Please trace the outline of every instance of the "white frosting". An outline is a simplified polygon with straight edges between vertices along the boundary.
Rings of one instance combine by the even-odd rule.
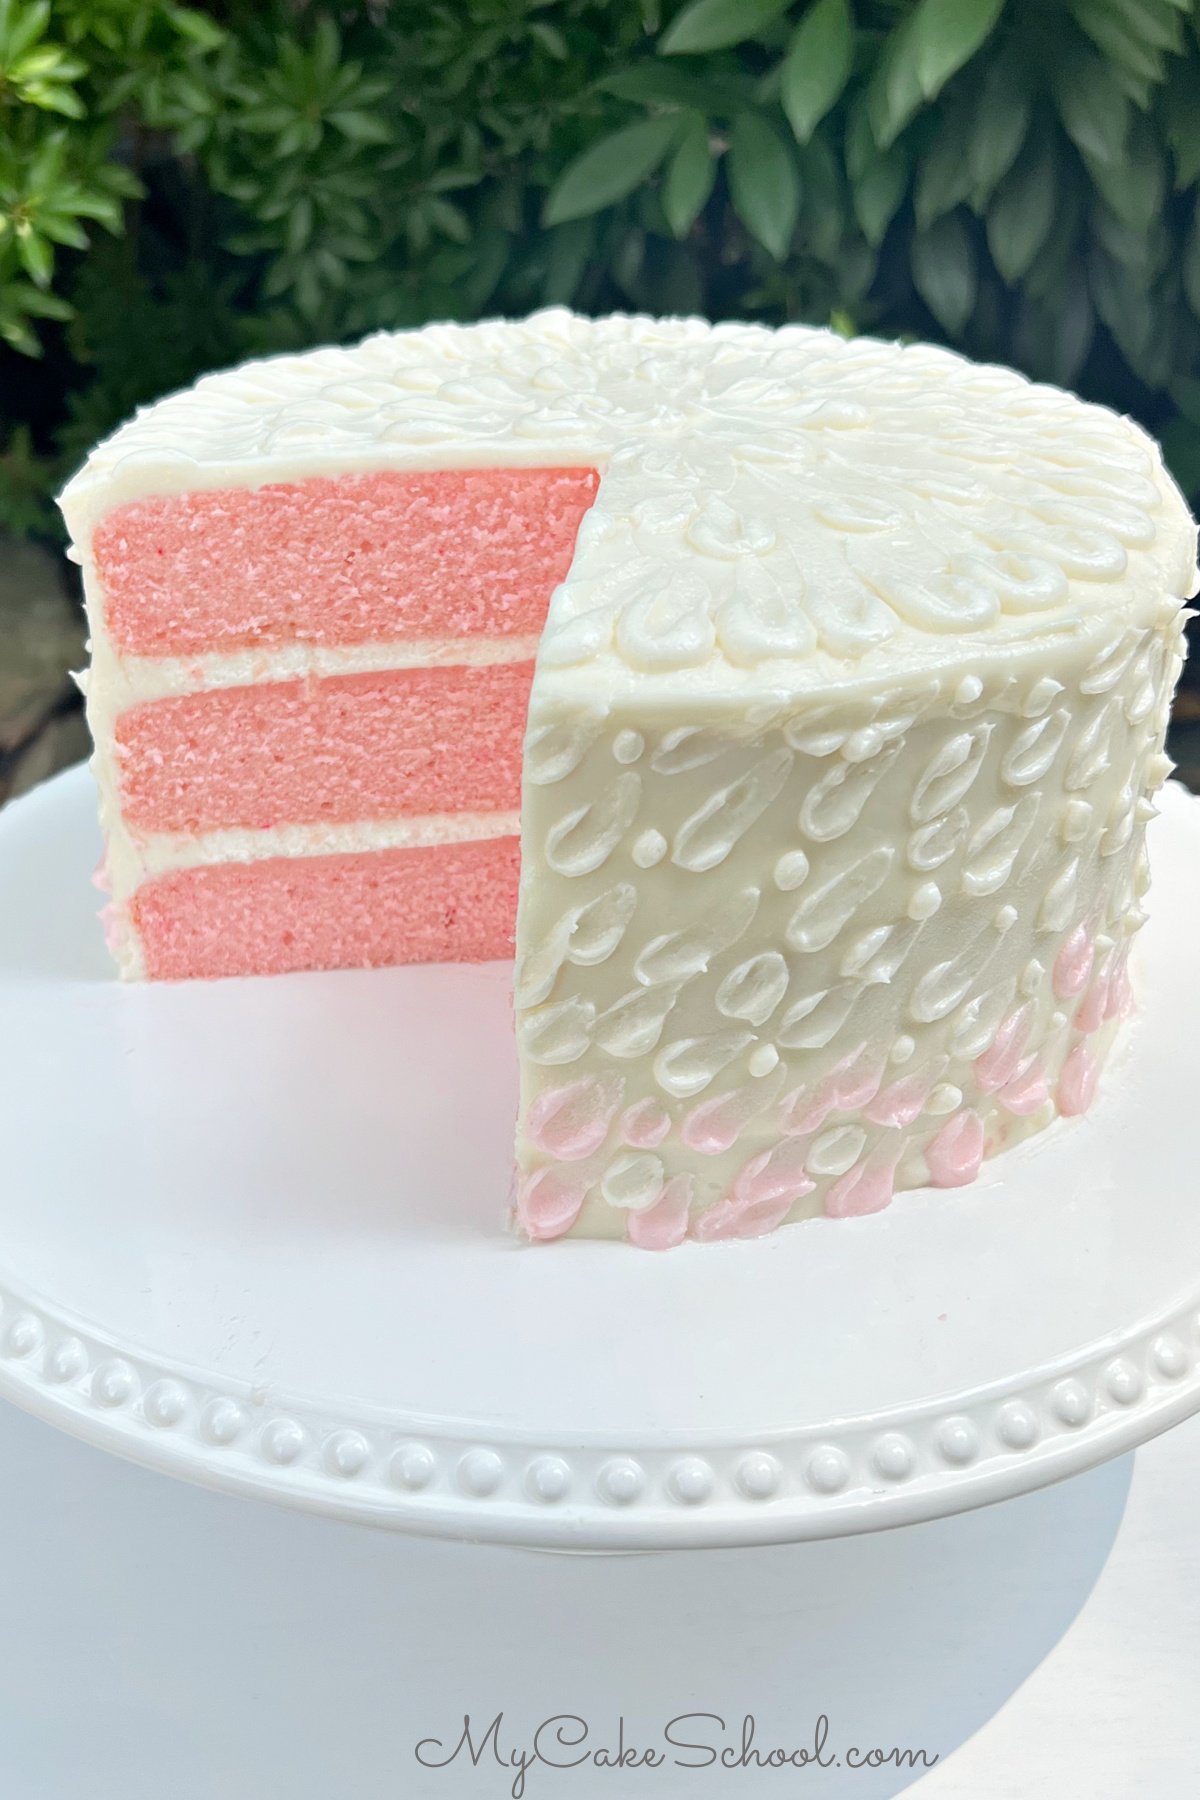
[[[519,1145],[527,1221],[538,1233],[538,1175],[561,1167],[583,1200],[573,1229],[599,1235],[634,1233],[606,1185],[625,1117],[656,1106],[667,1120],[653,1146],[665,1179],[688,1177],[694,1218],[728,1205],[743,1181],[781,1197],[777,1219],[876,1203],[875,1175],[905,1186],[927,1179],[926,1149],[953,1117],[959,1137],[941,1154],[940,1173],[969,1166],[973,1133],[989,1153],[1086,1104],[1124,1003],[1124,954],[1142,919],[1146,801],[1167,773],[1159,748],[1178,664],[1179,604],[1165,598],[1133,633],[1120,619],[1093,621],[1075,637],[980,656],[962,717],[964,675],[952,667],[933,685],[909,673],[821,698],[764,691],[753,723],[732,701],[613,705],[601,724],[535,692],[530,741],[576,745],[578,756],[526,763],[517,1003],[523,1103]],[[560,1163],[551,1125],[570,1091],[574,1123],[618,1082],[621,1111],[586,1158]],[[1080,928],[1094,941],[1094,969],[1060,1001],[1061,955]],[[602,954],[573,957],[574,921],[598,911],[607,919]],[[611,746],[636,727],[646,748],[635,768],[621,771]],[[654,862],[642,850],[651,835],[667,850]],[[734,1232],[761,1226],[749,1207]]]
[[[131,884],[172,870],[225,862],[247,863],[275,858],[366,853],[395,849],[425,847],[519,835],[520,819],[518,812],[454,813],[340,823],[289,825],[265,829],[223,829],[194,834],[152,833],[133,839],[139,863]]]
[[[88,586],[97,654],[89,703],[112,857],[122,863],[111,726],[128,700],[299,668],[333,673],[309,651],[123,667],[107,642],[89,537],[105,512],[142,496],[371,470],[588,465],[602,476],[539,647],[526,744],[517,988],[522,1073],[521,1216],[536,1236],[568,1229],[666,1244],[692,1221],[735,1232],[827,1207],[837,1215],[883,1205],[894,1181],[953,1180],[997,1147],[1087,1104],[1124,1000],[1123,955],[1143,916],[1147,798],[1167,773],[1161,746],[1177,664],[1181,601],[1195,586],[1195,529],[1154,445],[1130,420],[938,349],[843,340],[819,330],[620,318],[590,322],[556,310],[519,323],[435,327],[219,374],[141,414],[97,450],[63,497]],[[1087,934],[1086,985],[1063,1000],[1062,958],[1078,960],[1079,932]],[[213,854],[244,854],[239,834],[218,834]]]
[[[321,679],[435,666],[484,667],[535,659],[539,641],[536,637],[476,638],[385,640],[350,646],[325,646],[297,643],[277,647],[173,658],[117,654],[106,638],[104,652],[93,644],[92,671],[105,653],[105,668],[93,683],[90,670],[77,678],[86,694],[95,685],[103,689],[100,698],[111,717],[140,702],[266,682]]]
[[[948,639],[1009,643],[1070,629],[1120,601],[1190,590],[1195,539],[1151,442],[1134,424],[1000,368],[976,366],[942,349],[844,340],[823,330],[628,318],[588,321],[556,309],[523,321],[375,336],[354,347],[272,359],[213,376],[143,412],[99,447],[63,494],[64,512],[83,557],[96,519],[127,499],[200,487],[251,485],[361,469],[584,464],[603,470],[568,579],[556,593],[540,657],[546,673],[582,670],[592,693],[637,676],[687,676],[689,691],[716,686],[747,693],[762,666],[790,687],[817,685],[848,666],[869,672],[940,661]]]

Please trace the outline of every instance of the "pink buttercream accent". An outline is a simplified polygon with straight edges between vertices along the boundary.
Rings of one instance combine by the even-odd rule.
[[[893,1154],[885,1160],[867,1160],[857,1165],[835,1181],[826,1193],[824,1208],[826,1216],[836,1218],[864,1216],[885,1209],[894,1197],[894,1179],[897,1155]]]
[[[876,1046],[863,1045],[856,1054],[835,1068],[830,1078],[837,1108],[848,1111],[860,1108],[878,1095],[886,1062],[886,1051]]]
[[[1095,1095],[1100,1067],[1086,1043],[1078,1043],[1067,1057],[1060,1076],[1057,1093],[1057,1101],[1060,1113],[1066,1116],[1080,1115],[1088,1109]]]
[[[946,1121],[927,1146],[925,1153],[931,1184],[941,1187],[961,1186],[973,1181],[978,1175],[983,1156],[984,1136],[982,1121],[972,1109],[962,1109]]]
[[[624,1142],[636,1148],[650,1149],[656,1147],[669,1134],[671,1123],[670,1116],[662,1105],[654,1098],[646,1098],[629,1107],[622,1116],[619,1129]]]
[[[881,1091],[863,1110],[864,1118],[886,1127],[896,1128],[908,1125],[919,1115],[930,1092],[945,1064],[945,1058],[939,1058],[933,1065],[895,1081]]]
[[[127,935],[127,922],[124,914],[114,903],[110,902],[103,906],[98,915],[107,949],[114,958],[118,958],[123,950]]]
[[[748,1235],[741,1230],[742,1210],[731,1194],[716,1202],[695,1218],[691,1228],[693,1237],[700,1242],[714,1242]]]
[[[732,1147],[746,1123],[760,1110],[763,1103],[756,1087],[731,1090],[700,1102],[687,1116],[682,1126],[681,1137],[685,1145],[701,1154],[714,1155],[722,1154]]]
[[[1078,1008],[1073,1021],[1076,1029],[1086,1035],[1095,1032],[1109,1015],[1110,991],[1114,971],[1113,960],[1110,956],[1096,973],[1089,988]]]
[[[627,1221],[627,1235],[630,1242],[642,1249],[663,1250],[678,1246],[686,1237],[694,1185],[693,1178],[684,1172],[670,1178],[651,1207],[630,1212]]]
[[[543,1168],[520,1178],[515,1212],[519,1223],[533,1241],[548,1241],[564,1235],[574,1223],[586,1197],[588,1184],[586,1178],[557,1167]]]
[[[1128,947],[1116,959],[1112,972],[1104,1012],[1105,1021],[1114,1017],[1128,1017],[1133,1009],[1133,995],[1128,969]]]
[[[108,894],[111,890],[110,884],[107,872],[105,856],[101,856],[92,873],[91,880],[93,886],[102,893]]]
[[[1094,958],[1094,939],[1087,927],[1081,923],[1074,928],[1063,944],[1055,960],[1052,979],[1055,995],[1060,999],[1070,998],[1082,992],[1090,975]]]
[[[804,1172],[802,1147],[786,1140],[755,1157],[743,1167],[735,1181],[732,1192],[700,1215],[693,1224],[693,1235],[704,1241],[726,1238],[752,1238],[766,1234],[781,1224],[797,1200],[814,1188],[815,1182]]]
[[[598,1077],[588,1077],[539,1094],[530,1107],[526,1127],[530,1142],[547,1154],[565,1161],[578,1161],[596,1152],[605,1141],[623,1094],[624,1080],[618,1076],[608,1074]]]
[[[1017,1074],[1029,1021],[1030,1008],[1027,1003],[1009,1015],[1003,1020],[989,1049],[975,1060],[974,1069],[977,1084],[983,1093],[992,1093],[1006,1086]]]
[[[999,1103],[1012,1114],[1024,1116],[1034,1112],[1047,1100],[1049,1091],[1046,1074],[1039,1059],[1035,1058],[1029,1059],[1016,1075],[998,1094]]]
[[[797,1089],[783,1099],[780,1129],[785,1136],[794,1137],[806,1136],[819,1129],[834,1110],[850,1111],[863,1106],[875,1097],[879,1090],[886,1061],[886,1052],[874,1046],[863,1045],[839,1062],[814,1092],[804,1088]]]
[[[1120,1015],[1122,1019],[1129,1019],[1136,1010],[1136,1000],[1131,980],[1127,968],[1122,967],[1118,984],[1119,990],[1119,1003]]]
[[[835,1106],[835,1100],[828,1079],[813,1093],[806,1088],[800,1088],[785,1096],[781,1104],[780,1132],[785,1136],[792,1137],[806,1136],[819,1129]]]
[[[701,1154],[718,1155],[730,1149],[737,1139],[740,1128],[740,1120],[724,1103],[722,1098],[702,1103],[688,1115],[681,1130],[682,1141],[691,1149]]]

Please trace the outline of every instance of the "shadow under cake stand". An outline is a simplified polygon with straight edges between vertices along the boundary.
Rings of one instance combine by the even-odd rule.
[[[1200,1408],[1200,1209],[1191,1140],[1191,1040],[1200,1007],[1200,959],[1191,924],[1200,854],[1200,806],[1170,787],[1152,834],[1152,916],[1135,949],[1139,1017],[1106,1072],[1095,1110],[997,1158],[968,1190],[906,1193],[876,1217],[791,1227],[758,1242],[684,1246],[662,1257],[589,1241],[529,1249],[505,1232],[516,1077],[507,966],[412,968],[186,984],[119,985],[106,962],[88,876],[99,851],[90,778],[81,768],[58,778],[0,815],[0,1393],[66,1431],[145,1464],[207,1485],[398,1530],[560,1549],[641,1549],[761,1543],[834,1536],[945,1515],[1032,1489],[1120,1454]]]

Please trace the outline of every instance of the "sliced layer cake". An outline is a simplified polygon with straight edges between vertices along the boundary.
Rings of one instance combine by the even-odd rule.
[[[624,1234],[642,1246],[757,1233],[818,1211],[841,1218],[886,1206],[896,1187],[969,1181],[985,1155],[1086,1105],[1130,994],[1126,961],[1147,881],[1142,844],[1178,662],[1181,601],[1194,588],[1194,528],[1150,441],[1125,419],[938,350],[843,341],[822,331],[627,319],[591,322],[557,311],[517,324],[432,328],[219,374],[145,412],[96,451],[63,501],[84,568],[94,644],[88,696],[106,831],[112,941],[124,973],[172,977],[509,954],[520,886],[516,999],[522,1082],[517,1218],[531,1237]]]

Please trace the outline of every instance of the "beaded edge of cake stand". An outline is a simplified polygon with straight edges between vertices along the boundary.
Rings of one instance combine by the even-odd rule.
[[[375,1412],[334,1414],[317,1402],[242,1383],[212,1384],[202,1373],[124,1349],[43,1303],[0,1288],[0,1394],[85,1439],[149,1466],[223,1488],[420,1534],[584,1547],[787,1541],[910,1522],[1005,1497],[1102,1461],[1200,1408],[1200,1296],[1127,1336],[1060,1359],[1043,1369],[937,1401],[841,1421],[705,1442],[561,1444],[520,1430],[473,1433],[466,1422],[419,1430]],[[973,1496],[939,1505],[948,1488],[970,1483]]]

